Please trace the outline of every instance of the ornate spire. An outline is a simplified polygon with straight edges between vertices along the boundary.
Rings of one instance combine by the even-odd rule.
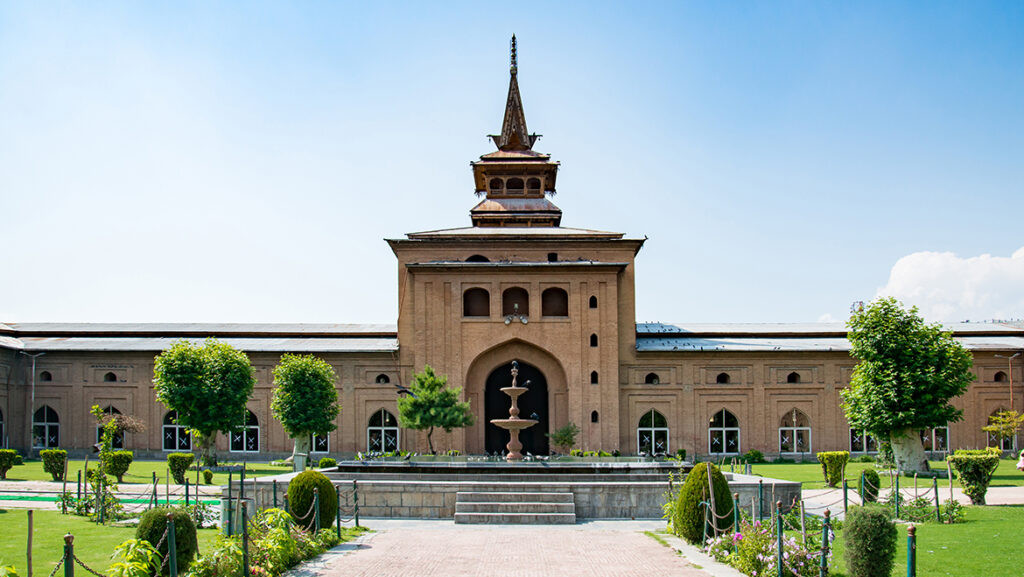
[[[510,81],[508,95],[501,134],[490,136],[498,149],[504,151],[517,151],[530,150],[539,136],[528,132],[517,80],[517,41],[513,34],[510,45],[511,56],[510,63]]]

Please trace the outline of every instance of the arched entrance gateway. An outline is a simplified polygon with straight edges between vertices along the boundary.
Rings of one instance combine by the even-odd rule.
[[[518,398],[519,418],[536,419],[539,423],[520,432],[519,438],[523,446],[522,454],[547,455],[549,451],[548,433],[550,429],[547,382],[543,373],[537,368],[525,362],[519,362],[517,381],[518,386],[529,388],[528,392]],[[485,452],[492,454],[505,452],[510,436],[509,432],[492,424],[491,419],[509,418],[510,397],[499,389],[511,386],[511,362],[492,370],[486,381],[484,404],[485,412]]]

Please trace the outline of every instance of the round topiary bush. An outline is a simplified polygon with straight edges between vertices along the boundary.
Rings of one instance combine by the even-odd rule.
[[[288,485],[287,493],[289,509],[297,524],[302,527],[309,528],[314,527],[315,517],[311,511],[314,500],[314,487],[319,489],[320,505],[320,527],[330,527],[334,522],[338,504],[334,486],[326,476],[316,471],[306,471],[296,475]]]
[[[897,545],[897,530],[885,508],[878,506],[870,505],[862,507],[854,507],[850,509],[843,526],[846,566],[849,577],[890,577]]]
[[[872,469],[866,469],[863,474],[862,479],[863,485],[860,489],[865,503],[872,503],[877,501],[878,494],[881,483],[878,473]]]
[[[133,460],[133,452],[125,450],[118,450],[110,453],[104,457],[104,463],[107,473],[114,475],[119,483],[123,482],[123,477],[127,472]]]
[[[320,459],[318,464],[318,468],[322,468],[320,469],[335,467],[337,464],[335,459],[328,457],[324,457]]]
[[[202,472],[204,483],[208,485],[212,484],[214,475],[210,469],[204,469]]]
[[[168,513],[173,516],[175,527],[175,542],[177,554],[177,568],[180,574],[184,573],[194,558],[198,550],[197,531],[188,511],[179,508],[159,507],[150,510],[142,514],[136,533],[136,538],[145,540],[156,546],[161,540],[167,527]],[[158,549],[161,561],[167,556],[168,544],[165,538]],[[164,564],[162,575],[169,575],[169,564]]]
[[[705,529],[705,509],[700,503],[711,501],[708,479],[708,466],[711,470],[711,480],[714,491],[715,512],[717,516],[715,524],[720,532],[731,529],[733,524],[733,500],[727,481],[717,467],[709,463],[698,463],[686,476],[685,482],[679,490],[671,522],[674,533],[691,543],[702,543],[706,530],[709,535],[714,535],[714,528],[711,524],[709,515],[709,526]]]

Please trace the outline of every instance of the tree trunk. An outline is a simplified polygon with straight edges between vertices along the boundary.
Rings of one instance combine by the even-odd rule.
[[[299,438],[294,438],[294,445],[292,457],[293,459],[293,471],[300,472],[305,471],[307,459],[310,451],[310,439],[307,435]]]
[[[909,429],[891,433],[890,440],[898,472],[916,472],[920,473],[929,471],[929,468],[924,448],[917,431]]]
[[[432,441],[431,437],[433,430],[433,426],[428,429],[427,435],[428,445],[429,451],[431,455],[435,454],[435,452],[432,445]]]
[[[200,443],[200,461],[196,466],[218,466],[217,457],[215,449],[216,433],[206,436],[193,433],[193,438]]]

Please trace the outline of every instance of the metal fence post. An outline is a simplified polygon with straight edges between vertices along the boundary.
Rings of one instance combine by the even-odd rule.
[[[177,567],[176,550],[176,533],[174,521],[172,513],[167,513],[167,520],[168,562],[170,577],[177,577],[178,573]]]
[[[188,478],[186,476],[185,481],[185,505],[189,507],[190,501],[189,492],[190,482]]]
[[[842,482],[843,500],[844,516],[848,510],[848,481],[844,478]]]
[[[763,500],[764,496],[763,479],[759,479],[758,486],[758,509],[756,518],[760,522],[763,518]]]
[[[80,500],[82,497],[82,472],[80,469],[77,473],[77,498]]]
[[[242,499],[241,504],[242,541],[243,551],[243,575],[247,576],[251,574],[249,566],[249,541],[247,525],[247,503]]]
[[[907,531],[907,577],[916,577],[916,528],[913,524],[909,524]]]
[[[158,496],[158,481],[157,476],[155,471],[153,471],[152,474],[153,494],[152,499],[152,506],[155,507],[159,505]]]
[[[829,534],[830,530],[830,510],[826,509],[824,513],[824,518],[822,528],[822,545],[820,562],[819,577],[827,577],[828,573]]]
[[[321,525],[320,505],[320,501],[319,488],[314,486],[314,522],[315,532],[319,533]]]
[[[862,470],[860,475],[859,494],[861,505],[865,503],[864,499],[865,479],[865,472]]]
[[[273,504],[273,508],[278,508],[278,493],[277,480],[275,479],[272,483]]]
[[[933,490],[935,498],[936,508],[936,514],[937,522],[941,523],[942,521],[939,495],[937,481],[937,476],[933,478]]]
[[[335,484],[336,494],[336,502],[337,506],[336,511],[336,533],[338,538],[341,539],[341,515],[340,492],[340,486]]]
[[[73,553],[74,545],[73,547],[74,536],[69,533],[64,536],[65,545],[64,548],[64,558],[63,562],[64,568],[64,573],[65,577],[74,577],[74,551]]]
[[[283,499],[284,509],[286,513],[289,513],[290,511],[288,495],[286,493],[283,497]]]
[[[898,470],[894,480],[894,493],[893,493],[895,500],[895,518],[899,520],[900,512],[900,502],[901,498],[899,486],[899,473]]]
[[[784,529],[782,515],[781,511],[782,503],[781,501],[776,501],[776,514],[775,518],[777,538],[777,557],[776,561],[777,569],[777,577],[783,577],[783,541]]]
[[[735,533],[740,531],[739,494],[734,492],[733,497],[734,513],[733,518],[734,524],[733,528],[733,532]]]
[[[100,481],[98,487],[99,515],[99,524],[105,524],[105,497],[104,493],[105,481],[105,474],[99,471],[97,473],[100,477]]]
[[[359,520],[359,509],[358,490],[357,481],[353,479],[353,491],[354,513],[354,523],[356,527],[360,527]]]

